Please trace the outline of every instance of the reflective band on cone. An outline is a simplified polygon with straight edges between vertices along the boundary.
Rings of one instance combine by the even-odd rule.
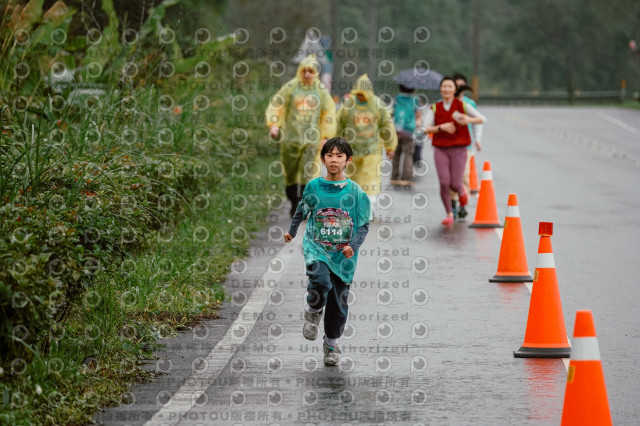
[[[492,171],[490,170],[486,171],[483,171],[481,179],[481,181],[491,181],[493,180]]]
[[[594,361],[601,361],[598,342],[597,337],[587,337],[575,338],[572,341],[572,349],[571,360]]]
[[[536,269],[543,268],[555,268],[555,262],[553,253],[539,253],[537,254],[536,263]]]
[[[508,206],[507,209],[505,217],[520,217],[520,213],[519,208],[518,206]]]

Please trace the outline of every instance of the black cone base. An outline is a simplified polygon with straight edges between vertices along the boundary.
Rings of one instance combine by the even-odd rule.
[[[530,274],[528,275],[509,276],[507,275],[497,275],[497,274],[490,278],[489,277],[489,282],[510,283],[514,283],[533,282],[533,278]]]
[[[518,350],[514,352],[514,357],[521,358],[569,358],[570,354],[571,348],[541,348],[527,347],[523,346]]]
[[[472,224],[468,226],[471,228],[503,228],[503,224],[498,223],[496,224]]]

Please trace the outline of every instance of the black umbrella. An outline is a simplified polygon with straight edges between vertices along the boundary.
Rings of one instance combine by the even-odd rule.
[[[394,81],[406,87],[413,89],[438,90],[441,81],[443,77],[441,74],[436,71],[425,68],[413,68],[411,69],[403,70],[394,77]]]

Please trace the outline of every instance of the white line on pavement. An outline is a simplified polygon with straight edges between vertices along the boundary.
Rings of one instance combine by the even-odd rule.
[[[620,120],[605,113],[600,112],[598,115],[605,120],[622,128],[635,134],[639,133],[638,129],[635,128],[627,124]]]
[[[503,232],[503,228],[495,228],[496,233],[500,242],[502,241]],[[562,358],[562,360],[566,370],[567,370],[568,372],[570,359],[568,358]],[[529,291],[531,294],[532,290],[533,283],[527,283],[524,283],[526,287]],[[568,335],[567,334],[567,338],[570,345],[571,345],[571,341]]]
[[[199,398],[211,385],[221,373],[231,358],[248,337],[268,300],[269,292],[274,290],[265,284],[254,289],[246,303],[223,337],[208,354],[206,358],[207,367],[205,371],[192,374],[175,393],[168,402],[161,407],[144,426],[174,426],[183,419]],[[262,275],[262,283],[266,283],[270,280],[278,280],[287,263],[288,259],[300,252],[300,242],[303,238],[299,238],[293,242],[282,247],[278,254],[270,260],[267,271]],[[279,263],[278,268],[272,268],[274,262]],[[238,336],[238,330],[243,334]]]

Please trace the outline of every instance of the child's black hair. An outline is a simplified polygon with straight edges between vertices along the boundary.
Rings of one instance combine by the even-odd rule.
[[[454,96],[456,98],[460,96],[460,94],[466,91],[470,91],[473,93],[473,88],[467,85],[463,85],[459,87],[458,87]]]
[[[456,73],[451,77],[455,80],[463,80],[465,85],[467,84],[467,79],[463,74],[459,73]]]
[[[338,152],[343,153],[349,158],[353,157],[353,152],[352,148],[348,142],[344,139],[339,137],[328,139],[321,149],[321,158],[323,159],[326,154],[332,151],[334,147],[337,148]]]
[[[415,89],[399,84],[399,92],[402,93],[411,94],[415,92]]]

